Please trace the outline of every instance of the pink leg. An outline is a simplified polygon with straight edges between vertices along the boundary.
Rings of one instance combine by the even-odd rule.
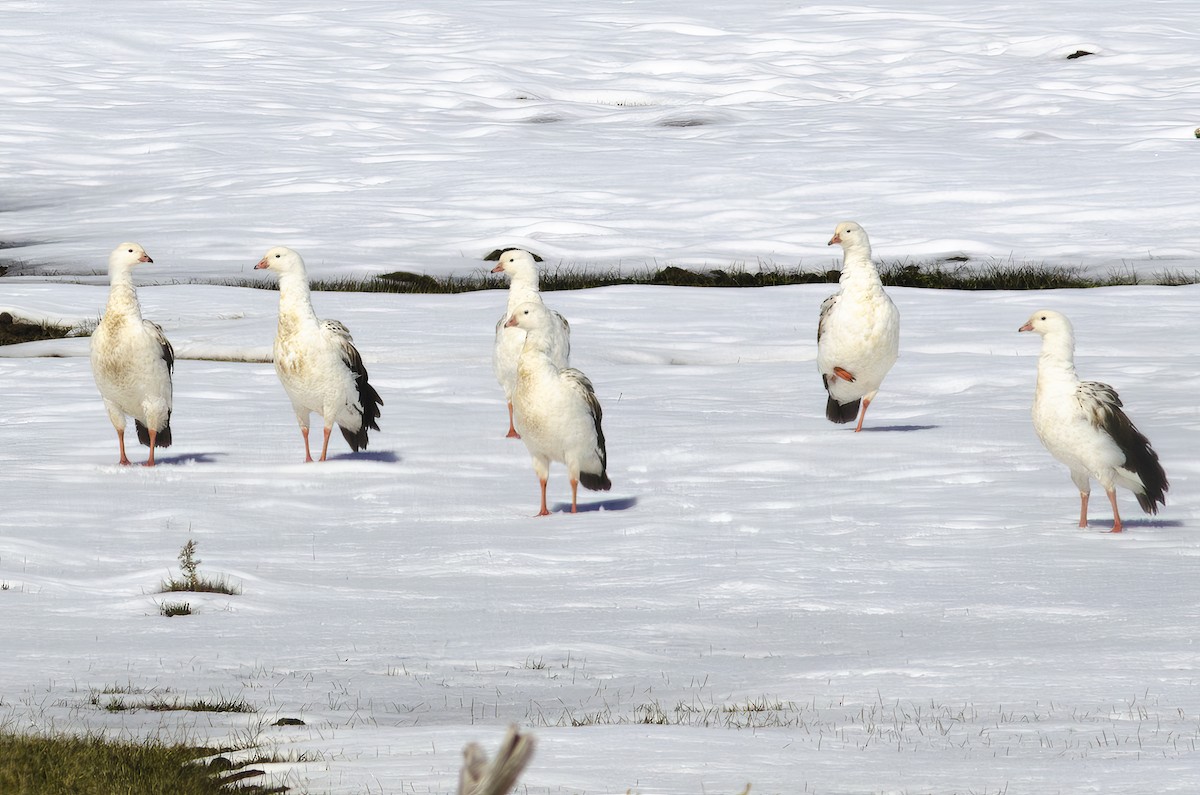
[[[866,412],[871,402],[870,399],[864,397],[862,400],[862,406],[857,424],[855,430],[856,433],[861,431]]]
[[[577,494],[578,482],[575,478],[570,480],[572,496],[572,502],[571,513],[577,513]]]
[[[506,435],[506,438],[521,438],[519,433],[516,430],[513,421],[513,404],[509,401],[507,405],[509,418],[509,429]]]
[[[148,429],[150,443],[149,444],[149,456],[145,466],[150,467],[155,466],[155,448],[157,433],[157,431],[153,429]]]
[[[547,507],[546,498],[547,480],[539,478],[541,495],[541,502],[540,509],[537,516],[546,516],[550,513]]]
[[[326,426],[323,430],[323,445],[319,461],[325,461],[327,456],[327,450],[331,433],[331,428]]]
[[[1110,533],[1119,533],[1123,531],[1123,526],[1119,514],[1115,489],[1107,491],[1110,503],[1112,507],[1114,523]]]
[[[1087,528],[1087,513],[1089,498],[1089,494],[1081,492],[1080,496],[1081,498],[1081,507],[1079,523],[1080,528]]]
[[[313,459],[311,455],[309,443],[309,428],[302,426],[301,430],[304,441],[306,457],[304,462],[309,463],[313,462]]]
[[[117,431],[119,446],[119,465],[130,465],[131,461],[127,457],[124,440],[124,429]]]

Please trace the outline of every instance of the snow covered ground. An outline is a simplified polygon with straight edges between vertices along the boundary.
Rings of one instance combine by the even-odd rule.
[[[46,274],[98,272],[117,241],[137,239],[156,261],[137,273],[146,316],[163,324],[178,353],[173,445],[155,470],[116,467],[116,441],[90,377],[85,338],[0,347],[0,726],[258,743],[286,761],[267,767],[278,780],[314,794],[453,792],[464,743],[494,747],[511,721],[535,733],[540,748],[521,784],[531,793],[938,793],[1191,793],[1200,790],[1200,598],[1197,478],[1200,287],[1006,293],[891,291],[902,314],[901,357],[858,435],[828,423],[814,361],[816,313],[830,286],[737,290],[619,287],[546,295],[572,321],[575,364],[591,376],[604,407],[613,492],[585,495],[586,512],[536,519],[537,484],[521,442],[510,441],[489,354],[502,293],[435,296],[316,294],[317,311],[349,325],[386,405],[369,451],[310,466],[270,361],[276,293],[169,281],[246,276],[269,244],[295,246],[318,277],[391,270],[467,273],[494,247],[523,242],[556,264],[833,264],[826,242],[839,219],[861,220],[882,259],[968,255],[1152,272],[1200,264],[1195,208],[1200,10],[1185,2],[1018,5],[908,3],[828,6],[746,2],[733,11],[687,3],[429,3],[17,2],[0,9],[0,241],[34,244],[3,252],[41,274],[0,279],[0,311],[77,323],[98,318],[106,289]],[[1127,533],[1107,536],[1107,505],[1094,498],[1091,528],[1075,528],[1078,498],[1065,470],[1038,445],[1029,418],[1039,340],[1015,330],[1041,307],[1063,310],[1076,324],[1081,375],[1113,384],[1161,456],[1173,484],[1162,514],[1146,518],[1123,493]],[[197,541],[201,572],[240,583],[239,596],[159,595],[186,540]],[[252,713],[155,712],[137,705],[240,699]],[[159,606],[185,599],[196,614],[166,619]],[[570,496],[559,467],[549,485],[557,508]]]
[[[452,792],[462,744],[474,738],[494,747],[509,721],[533,730],[541,747],[524,782],[532,793],[684,793],[901,792],[1194,792],[1200,785],[1200,687],[1197,460],[1198,287],[1007,293],[893,290],[904,320],[901,358],[858,436],[823,419],[824,394],[813,363],[815,317],[827,285],[751,290],[622,287],[547,294],[574,326],[574,363],[593,378],[604,406],[614,491],[586,496],[587,512],[536,519],[537,484],[522,443],[506,439],[503,400],[490,372],[490,336],[503,293],[427,296],[316,294],[318,310],[351,326],[386,406],[369,450],[307,466],[288,403],[269,363],[182,359],[176,371],[175,442],[154,471],[116,467],[116,442],[91,381],[84,339],[3,348],[1,599],[8,652],[0,657],[0,720],[19,727],[88,728],[255,739],[295,763],[274,772],[314,793]],[[1028,413],[1040,340],[1015,329],[1040,306],[1059,308],[1077,321],[1081,374],[1116,384],[1131,415],[1158,448],[1173,484],[1165,511],[1151,520],[1123,493],[1128,531],[1111,537],[1103,498],[1094,501],[1092,527],[1076,529],[1077,496],[1065,471],[1036,442]],[[181,354],[259,358],[273,335],[276,294],[260,290],[182,285],[142,288],[144,311],[164,324]],[[190,597],[195,616],[161,618],[157,589],[189,537],[197,541],[202,573],[228,575],[244,587],[239,596]],[[17,303],[49,314],[73,305],[86,318],[103,304],[103,287],[23,284]],[[249,716],[103,711],[105,703],[242,699],[257,711]],[[549,483],[558,508],[570,495],[559,467]],[[306,727],[271,728],[278,717],[302,718]]]
[[[75,273],[104,267],[104,255],[120,240],[137,239],[180,278],[243,276],[261,250],[283,241],[303,252],[316,275],[412,270],[431,273],[470,272],[496,246],[523,243],[555,262],[636,268],[654,265],[827,265],[830,222],[848,216],[864,223],[883,258],[926,260],[951,254],[1149,272],[1200,266],[1195,190],[1200,144],[1200,11],[1191,0],[1074,3],[886,2],[812,5],[752,0],[732,6],[668,0],[600,3],[436,0],[416,5],[377,0],[166,1],[12,0],[0,12],[0,212],[0,240],[37,243],[12,253],[30,266]]]

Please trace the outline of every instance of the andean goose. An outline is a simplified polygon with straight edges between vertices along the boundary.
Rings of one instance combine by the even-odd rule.
[[[590,380],[577,369],[560,367],[553,354],[559,319],[539,301],[529,301],[517,306],[505,325],[525,331],[525,338],[518,364],[513,400],[515,425],[531,455],[541,488],[540,516],[547,515],[546,490],[550,462],[557,461],[566,464],[571,485],[573,513],[577,511],[577,488],[580,483],[587,489],[607,491],[612,486],[606,472],[605,438],[601,427],[602,411]]]
[[[516,308],[526,302],[541,303],[538,274],[533,254],[520,249],[508,249],[499,252],[499,262],[491,272],[506,274],[510,280],[506,312],[496,323],[493,361],[494,373],[505,394],[509,417],[508,438],[519,438],[513,419],[513,395],[517,378],[517,364],[525,341],[525,332],[518,327],[506,325]],[[568,366],[570,349],[569,324],[563,316],[554,311],[553,317],[558,321],[547,330],[548,355],[560,369]]]
[[[828,245],[842,244],[844,255],[839,291],[825,300],[821,307],[817,338],[817,365],[828,394],[826,417],[833,422],[846,423],[858,417],[856,432],[861,431],[867,409],[898,356],[899,312],[884,290],[878,273],[871,259],[871,249],[867,234],[857,222],[847,221],[838,224]]]
[[[312,461],[309,443],[310,412],[318,412],[324,421],[321,461],[325,461],[332,426],[336,423],[352,449],[357,452],[368,446],[368,429],[379,430],[377,423],[383,401],[368,381],[368,374],[348,329],[339,321],[318,319],[312,306],[307,274],[301,255],[286,247],[274,247],[256,264],[255,269],[270,269],[278,275],[280,296],[278,328],[273,350],[275,369],[293,405],[304,440],[307,463]]]
[[[1095,478],[1104,489],[1112,506],[1114,534],[1122,531],[1115,490],[1117,484],[1133,490],[1142,509],[1149,514],[1156,514],[1159,504],[1164,504],[1169,483],[1155,451],[1122,410],[1122,403],[1113,387],[1099,382],[1078,380],[1074,364],[1074,334],[1070,321],[1060,312],[1040,309],[1018,331],[1032,331],[1042,335],[1042,348],[1038,363],[1036,390],[1032,410],[1035,432],[1049,452],[1068,467],[1081,496],[1080,527],[1087,527],[1087,509],[1090,492],[1090,479]]]
[[[172,380],[174,352],[161,327],[142,317],[131,270],[140,263],[154,263],[141,246],[131,242],[121,244],[109,255],[110,292],[102,319],[91,336],[90,355],[94,379],[102,397],[110,419],[118,435],[120,465],[130,465],[124,442],[126,415],[133,416],[139,442],[151,449],[145,466],[155,466],[155,447],[165,448],[171,446]]]

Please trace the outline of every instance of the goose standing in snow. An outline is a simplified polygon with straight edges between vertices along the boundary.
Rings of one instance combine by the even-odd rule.
[[[540,516],[548,515],[546,489],[550,462],[557,461],[566,464],[572,491],[572,513],[577,512],[577,488],[580,483],[590,490],[609,490],[612,484],[606,473],[606,455],[605,438],[601,427],[602,411],[590,380],[579,370],[560,366],[554,358],[560,319],[539,301],[529,301],[519,305],[504,325],[523,330],[525,338],[518,364],[513,400],[515,425],[531,455],[541,488]]]
[[[1114,489],[1119,484],[1133,491],[1145,513],[1156,514],[1159,503],[1164,505],[1169,483],[1157,455],[1146,438],[1132,423],[1122,409],[1123,404],[1112,386],[1094,381],[1079,381],[1074,364],[1074,333],[1070,322],[1061,312],[1042,310],[1034,313],[1018,331],[1032,331],[1042,335],[1042,348],[1038,363],[1036,390],[1032,410],[1034,428],[1042,443],[1053,456],[1068,467],[1081,499],[1079,527],[1087,527],[1087,510],[1092,478],[1098,481],[1107,494],[1113,513],[1113,534],[1123,531]]]
[[[505,394],[509,417],[508,438],[519,438],[513,419],[513,395],[517,380],[517,366],[527,334],[521,329],[507,324],[517,307],[526,302],[543,303],[539,290],[538,272],[532,253],[519,249],[507,249],[499,253],[499,261],[491,273],[505,273],[510,280],[506,312],[496,323],[493,357],[494,373]],[[560,369],[568,366],[570,349],[569,324],[562,315],[552,312],[556,322],[547,331],[547,354]]]
[[[102,397],[110,419],[118,435],[120,464],[129,465],[124,439],[127,415],[133,416],[139,442],[151,449],[145,466],[155,466],[155,447],[168,448],[172,442],[171,434],[173,349],[160,326],[142,317],[135,287],[132,278],[132,269],[140,263],[154,263],[141,246],[132,242],[119,245],[109,256],[110,291],[103,317],[90,339],[90,356],[94,379]]]
[[[325,461],[332,428],[336,422],[354,452],[367,448],[369,429],[380,430],[376,422],[383,401],[368,381],[368,374],[348,329],[339,321],[318,319],[312,306],[307,274],[301,255],[286,247],[274,247],[256,264],[255,269],[270,269],[278,275],[280,296],[278,328],[273,350],[275,369],[293,405],[304,440],[307,462],[313,462],[309,444],[310,412],[318,412],[324,421],[321,461]]]
[[[821,307],[817,338],[817,365],[828,394],[826,417],[833,422],[846,423],[858,417],[856,432],[861,431],[866,411],[898,356],[899,328],[899,312],[885,291],[872,260],[868,235],[857,222],[848,221],[838,224],[828,245],[841,244],[844,255],[839,291],[825,300]]]

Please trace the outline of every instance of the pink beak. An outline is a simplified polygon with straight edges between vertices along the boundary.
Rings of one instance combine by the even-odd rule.
[[[139,262],[146,263],[153,263],[153,260],[147,254],[143,254],[139,259]]]
[[[1031,322],[1028,322],[1018,329],[1019,332],[1025,332],[1034,330]]]
[[[491,270],[491,273],[497,273],[504,272],[504,264],[499,264]]]
[[[254,267],[254,269],[265,269],[269,267],[266,257],[263,257]]]
[[[835,234],[829,241],[827,245],[839,244],[842,242],[839,234]]]
[[[508,320],[505,324],[505,327],[514,327],[518,325],[517,317],[514,313]]]

